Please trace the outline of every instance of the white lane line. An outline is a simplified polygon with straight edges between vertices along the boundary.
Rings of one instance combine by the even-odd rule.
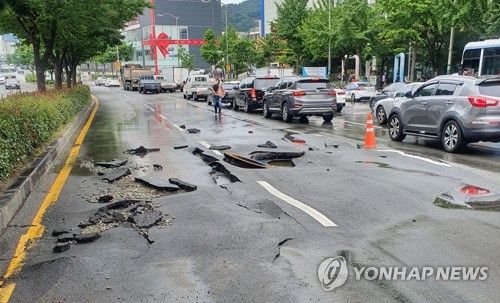
[[[199,145],[200,144],[208,149],[210,149],[210,145],[204,141],[198,141]],[[217,155],[222,156],[222,152],[221,154],[218,150],[210,150]]]
[[[436,165],[448,167],[452,167],[451,165],[445,162],[433,160],[431,159],[425,158],[421,156],[404,153],[404,152],[396,150],[378,150],[376,151],[383,152],[392,152],[397,153],[403,156],[420,160],[431,163]]]
[[[312,217],[325,227],[336,227],[337,225],[322,214],[318,211],[311,207],[291,197],[284,194],[265,181],[256,181],[270,193],[276,197],[290,204],[303,211]]]

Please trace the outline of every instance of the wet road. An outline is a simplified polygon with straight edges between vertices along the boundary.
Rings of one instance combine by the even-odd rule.
[[[248,114],[225,109],[221,117],[215,116],[207,103],[183,100],[181,94],[142,95],[117,89],[98,87],[92,90],[99,100],[99,108],[79,151],[76,165],[67,179],[56,203],[48,209],[43,220],[45,231],[42,237],[31,244],[20,271],[6,281],[6,285],[14,285],[9,302],[346,302],[495,302],[500,294],[498,289],[500,262],[498,257],[500,228],[497,212],[439,208],[433,204],[436,196],[468,183],[500,193],[498,161],[499,146],[495,144],[475,144],[463,155],[445,154],[436,142],[407,139],[402,143],[395,144],[389,141],[384,129],[377,128],[377,150],[358,149],[358,144],[363,144],[367,104],[348,104],[341,116],[326,124],[313,117],[307,122],[284,123],[277,118],[264,119],[260,113]],[[401,267],[488,266],[487,281],[382,281],[356,280],[352,270],[348,282],[331,293],[323,290],[317,275],[318,266],[326,257],[346,256],[350,266],[396,266]],[[162,224],[148,228],[146,236],[129,223],[121,223],[102,232],[98,241],[86,244],[72,244],[70,249],[61,253],[52,253],[56,240],[51,234],[54,229],[66,229],[79,234],[79,224],[93,216],[101,205],[96,199],[110,193],[114,201],[126,199],[149,199],[164,216]],[[197,191],[174,193],[158,192],[139,186],[132,180],[108,184],[96,173],[94,162],[127,159],[133,177],[176,178],[197,185]],[[0,262],[2,273],[8,267],[20,236],[26,232],[33,216],[63,166],[62,162],[30,198],[0,239],[2,250]],[[264,169],[241,168],[223,160],[223,152],[209,150],[210,145],[231,145],[230,151],[249,158],[251,152],[267,150],[256,146],[270,140],[278,146],[272,152],[305,152],[304,156],[293,159],[295,167],[272,167]],[[236,181],[191,153],[198,148],[214,158],[241,181]],[[142,146],[161,149],[141,156],[122,152]],[[190,128],[200,129],[199,133],[187,133]],[[189,145],[183,149],[173,149],[177,145]],[[161,165],[163,169],[154,169],[153,164]]]

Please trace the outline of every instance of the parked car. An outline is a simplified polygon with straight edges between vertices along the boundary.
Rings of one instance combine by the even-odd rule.
[[[345,91],[341,88],[336,85],[337,84],[331,83],[330,83],[333,89],[335,90],[337,99],[337,108],[336,110],[339,114],[345,106]]]
[[[374,107],[373,105],[379,100],[384,99],[390,97],[394,97],[394,96],[400,89],[404,87],[407,83],[403,82],[394,82],[381,90],[378,94],[370,99],[370,107],[374,112]]]
[[[314,115],[318,116],[322,116],[325,122],[330,122],[335,115],[337,103],[336,92],[331,86],[328,79],[309,77],[292,76],[290,77],[284,77],[280,80],[264,95],[263,102],[263,114],[265,118],[270,118],[273,113],[280,113],[284,121],[289,122],[296,116],[301,117],[305,117]]]
[[[387,124],[387,115],[390,111],[395,102],[404,97],[407,92],[411,92],[413,93],[422,86],[424,82],[416,82],[414,83],[406,84],[398,91],[395,94],[391,93],[388,95],[391,96],[379,100],[374,103],[372,109],[375,113],[376,118],[379,124]]]
[[[238,86],[240,82],[238,81],[229,81],[221,83],[225,92],[225,96],[222,99],[222,103],[230,104],[232,107],[232,105],[234,101],[237,90],[235,90],[235,86]],[[207,104],[210,105],[212,104],[212,99],[213,95],[211,93],[207,101]]]
[[[210,94],[210,87],[211,83],[208,75],[200,74],[191,74],[187,79],[184,84],[183,91],[183,95],[184,99],[188,99],[188,100],[192,98],[196,101],[201,98],[207,101]]]
[[[5,89],[20,89],[20,82],[15,78],[9,78],[5,80]]]
[[[411,135],[439,139],[445,151],[454,153],[463,150],[467,143],[481,141],[500,142],[500,78],[478,78],[470,76],[449,75],[436,77],[426,82],[414,93],[408,92],[404,98],[395,103],[390,112],[388,122],[389,137],[394,141],[403,141],[407,135]]]
[[[106,78],[104,77],[98,77],[95,81],[95,86],[104,86],[106,82]]]
[[[243,106],[245,112],[249,113],[256,109],[262,108],[263,104],[263,97],[267,89],[275,85],[280,79],[280,78],[273,76],[252,76],[243,79],[237,88],[237,92],[232,106],[234,110],[238,110],[240,106]]]
[[[351,102],[361,101],[366,100],[364,101],[369,101],[372,97],[376,97],[377,93],[376,87],[372,84],[368,82],[350,82],[343,88],[345,92],[345,98],[349,98]]]
[[[107,78],[105,84],[106,87],[120,87],[120,81],[118,79],[112,78]]]
[[[149,92],[150,92],[154,94],[159,94],[161,91],[161,85],[160,81],[155,78],[154,75],[150,74],[144,74],[139,76],[139,85],[138,89],[139,93],[143,93],[145,94]]]
[[[5,84],[6,79],[5,75],[1,74],[0,75],[0,84]]]

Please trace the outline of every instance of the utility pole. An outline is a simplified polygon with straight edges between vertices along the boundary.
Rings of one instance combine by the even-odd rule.
[[[331,71],[330,73],[331,65],[331,0],[328,0],[328,59],[327,76],[330,81],[330,79]],[[334,6],[335,4],[335,0],[334,1]]]
[[[447,69],[447,74],[450,75],[451,73],[452,54],[453,52],[454,34],[454,26],[451,27],[450,35],[449,50],[448,54]],[[454,0],[454,5],[456,5],[456,0]]]

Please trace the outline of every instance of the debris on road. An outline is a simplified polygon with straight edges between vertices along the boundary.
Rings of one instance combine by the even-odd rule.
[[[217,182],[217,179],[222,176],[223,177],[228,178],[231,183],[240,182],[241,182],[241,180],[230,172],[226,167],[219,162],[213,162],[209,165],[212,167],[212,172],[210,172],[210,176],[211,175],[213,180],[215,184],[220,184],[220,182]]]
[[[179,126],[181,129],[185,129],[187,127],[185,125],[181,125]]]
[[[245,168],[267,168],[267,165],[260,162],[258,162],[249,158],[244,157],[235,153],[224,153],[224,160],[229,163],[234,165],[237,166]]]
[[[110,172],[110,173],[104,175],[102,179],[112,183],[122,178],[131,174],[131,173],[130,169],[126,168],[122,168]]]
[[[300,152],[279,152],[259,151],[254,151],[250,153],[251,157],[251,159],[258,161],[275,160],[291,159],[298,158],[304,156],[305,152],[304,151]]]
[[[203,161],[210,164],[210,163],[218,161],[219,160],[215,157],[205,154],[204,151],[199,148],[196,147],[193,151],[193,155],[196,155],[202,158]]]
[[[298,144],[304,144],[307,142],[304,140],[296,138],[290,133],[289,133],[284,136],[284,139],[290,142]]]
[[[109,195],[105,195],[100,197],[99,196],[98,202],[101,203],[106,203],[110,202],[113,198],[113,196]]]
[[[198,129],[195,128],[191,128],[187,130],[189,133],[197,133],[202,132]]]
[[[143,146],[141,146],[135,149],[129,149],[123,152],[126,153],[140,155],[144,155],[150,152],[153,152],[160,151],[160,148],[146,148]]]
[[[107,162],[96,162],[95,165],[107,168],[116,168],[124,165],[128,162],[127,158],[126,160],[116,159],[111,160],[113,161]]]
[[[268,148],[277,148],[277,147],[273,142],[269,141],[268,141],[264,144],[257,145],[257,147]]]
[[[189,146],[187,145],[174,145],[174,149],[181,149],[186,148]]]
[[[162,170],[163,168],[163,166],[158,164],[153,164],[153,169],[156,170]]]
[[[65,251],[70,249],[70,244],[67,242],[63,243],[57,243],[53,249],[53,251],[57,253]]]
[[[488,189],[476,186],[466,184],[455,188],[438,196],[433,203],[437,206],[445,208],[470,209],[475,210],[500,211],[500,194]]]
[[[231,149],[231,146],[227,145],[211,145],[210,148],[212,150],[226,150]]]
[[[181,180],[177,178],[171,178],[170,177],[169,182],[178,186],[182,189],[188,191],[193,191],[197,189],[197,186]]]
[[[145,177],[136,177],[135,180],[149,186],[153,187],[157,189],[169,191],[177,191],[181,188],[180,187],[176,185],[171,183],[166,179],[161,178]]]
[[[340,146],[337,144],[327,144],[325,141],[325,148],[330,147],[338,148]]]

